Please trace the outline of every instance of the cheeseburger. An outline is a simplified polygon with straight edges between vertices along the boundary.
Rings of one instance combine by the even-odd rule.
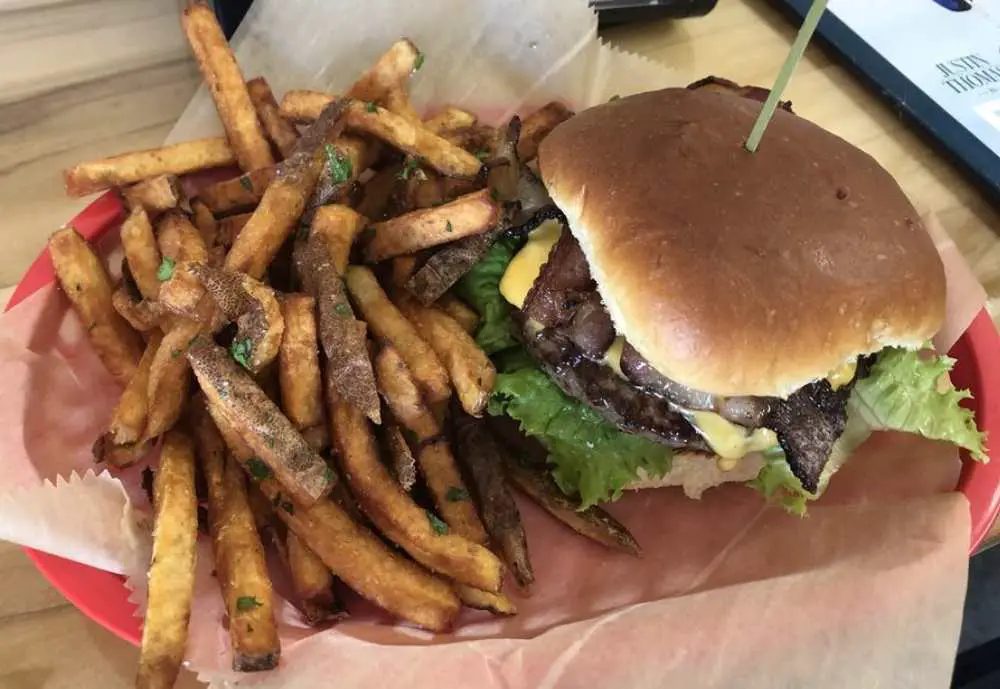
[[[758,151],[750,154],[743,144],[759,112],[761,92],[710,80],[711,88],[673,88],[617,99],[582,112],[559,124],[539,145],[536,170],[552,203],[524,227],[499,240],[458,287],[485,318],[477,337],[500,371],[488,412],[508,416],[546,448],[556,481],[585,504],[610,499],[632,486],[680,484],[693,496],[721,481],[744,481],[800,512],[824,487],[829,476],[872,430],[904,430],[953,441],[983,460],[983,441],[970,412],[958,406],[965,393],[937,385],[952,363],[928,350],[945,314],[945,277],[941,260],[914,207],[891,176],[868,154],[783,107],[775,113]]]

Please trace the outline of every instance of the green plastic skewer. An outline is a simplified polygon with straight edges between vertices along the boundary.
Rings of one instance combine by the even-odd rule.
[[[814,0],[791,47],[790,51],[762,108],[745,144],[746,149],[752,153],[756,151],[766,128],[776,109],[783,91],[802,57],[806,47],[826,7],[828,0]]]

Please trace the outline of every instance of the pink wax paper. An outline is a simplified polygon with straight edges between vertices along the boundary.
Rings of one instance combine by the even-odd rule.
[[[320,632],[304,626],[290,602],[278,604],[283,656],[278,671],[251,675],[233,673],[209,543],[201,543],[187,663],[212,684],[296,687],[642,687],[944,687],[948,682],[957,641],[965,583],[969,520],[965,498],[953,492],[959,465],[953,448],[907,436],[877,433],[835,478],[827,495],[802,520],[763,505],[756,494],[738,485],[708,491],[700,502],[685,499],[678,488],[630,494],[608,509],[628,525],[645,549],[641,560],[610,552],[575,536],[529,503],[521,502],[538,581],[530,599],[509,590],[521,613],[501,620],[479,612],[464,612],[453,634],[436,636],[393,623],[363,601],[352,600],[352,619]],[[421,110],[447,102],[468,107],[495,121],[558,97],[578,108],[624,94],[689,81],[663,67],[598,43],[595,21],[584,1],[436,0],[418,3],[299,0],[258,0],[233,42],[246,77],[265,74],[278,94],[290,88],[342,89],[394,39],[407,34],[427,55],[426,65],[414,79],[413,99]],[[90,446],[103,427],[120,391],[96,359],[62,295],[48,287],[0,320],[0,378],[5,382],[0,445],[6,459],[0,491],[0,537],[126,574],[142,600],[147,539],[137,470],[93,476]],[[928,224],[949,273],[948,320],[935,344],[944,350],[963,332],[985,298],[955,247],[930,217]],[[170,137],[175,141],[219,131],[215,113],[202,88]],[[274,571],[278,593],[287,591],[281,571]]]

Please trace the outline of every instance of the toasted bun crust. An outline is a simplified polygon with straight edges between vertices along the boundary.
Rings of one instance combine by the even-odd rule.
[[[719,395],[786,395],[857,356],[891,345],[917,348],[940,328],[945,310],[945,279],[942,263],[913,206],[890,175],[870,156],[816,125],[779,109],[754,155],[742,147],[761,104],[727,94],[666,88],[593,107],[559,125],[541,144],[538,163],[548,191],[566,215],[584,251],[600,293],[619,332],[661,373],[687,386]]]

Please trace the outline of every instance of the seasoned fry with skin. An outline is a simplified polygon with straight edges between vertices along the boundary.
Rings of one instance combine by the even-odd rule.
[[[299,242],[294,251],[294,262],[305,287],[316,299],[320,343],[326,356],[326,365],[323,373],[325,387],[330,387],[376,423],[381,423],[380,406],[371,361],[368,353],[365,324],[355,318],[340,275],[336,272],[323,238],[314,234],[306,243]]]
[[[171,211],[164,214],[157,223],[159,248],[163,258],[157,277],[162,281],[159,293],[158,300],[163,307],[176,314],[186,316],[193,316],[205,291],[190,269],[193,264],[206,262],[208,258],[207,248],[201,234],[182,211]]]
[[[553,101],[524,118],[520,137],[517,148],[518,158],[524,163],[536,158],[539,145],[544,138],[559,124],[573,116],[575,113],[559,102]]]
[[[335,94],[302,89],[293,89],[286,92],[279,106],[279,113],[287,120],[297,124],[310,124],[318,118],[323,109],[337,98]]]
[[[162,260],[151,222],[144,208],[135,206],[121,225],[120,236],[128,268],[143,298],[150,300],[158,299],[161,283],[157,276]]]
[[[444,312],[433,307],[425,307],[411,297],[401,293],[395,303],[406,318],[416,326],[422,337],[431,347],[445,366],[463,409],[472,416],[482,416],[496,379],[496,370],[491,361],[461,325]]]
[[[277,103],[268,83],[264,77],[257,77],[247,82],[247,90],[265,132],[270,140],[284,157],[290,156],[298,139],[298,133],[294,126],[281,116]]]
[[[103,264],[87,242],[71,227],[65,227],[52,235],[48,242],[56,276],[88,335],[94,349],[109,372],[123,385],[127,385],[135,373],[143,351],[142,339],[114,309],[112,296],[113,290],[108,274]]]
[[[562,492],[544,467],[537,468],[529,467],[508,455],[505,459],[506,474],[511,483],[558,520],[579,534],[604,546],[632,555],[640,555],[641,548],[627,528],[600,507],[592,506],[584,510],[578,510],[579,505]]]
[[[242,365],[254,374],[259,373],[277,357],[285,329],[284,319],[274,290],[260,282],[240,273],[232,273],[200,263],[191,263],[190,268],[191,274],[200,281],[226,318],[238,326],[232,348],[233,356]]]
[[[183,9],[181,21],[184,32],[203,78],[208,86],[219,116],[240,166],[245,171],[255,170],[275,163],[239,67],[213,10],[205,4],[198,2],[190,4]]]
[[[359,594],[396,616],[432,631],[446,631],[460,612],[460,602],[447,582],[431,574],[417,564],[394,553],[374,534],[355,520],[335,500],[322,500],[309,507],[292,503],[292,509],[279,508],[275,512],[299,538],[303,540],[344,583]],[[211,406],[210,410],[231,450],[243,464],[254,454],[219,414],[217,409]],[[285,499],[281,487],[274,479],[267,478],[256,482],[264,494],[274,504],[284,505]]]
[[[224,424],[234,428],[256,456],[269,468],[279,482],[284,493],[301,506],[310,506],[323,499],[330,492],[336,477],[328,468],[323,459],[312,450],[288,420],[246,372],[235,363],[223,349],[204,336],[198,336],[187,350],[187,357],[204,393],[216,422],[220,427]]]
[[[158,327],[161,314],[151,303],[137,298],[132,292],[131,288],[122,281],[112,294],[112,301],[115,311],[128,322],[131,327],[140,332],[146,332]]]
[[[171,431],[166,435],[153,485],[154,523],[152,563],[148,575],[148,604],[143,628],[136,685],[137,689],[169,689],[174,686],[185,652],[194,586],[197,532],[197,501],[195,491],[195,460],[193,443],[188,436],[178,431]]]
[[[112,187],[122,187],[161,175],[182,175],[200,170],[231,165],[237,161],[225,138],[206,138],[157,148],[135,151],[103,159],[78,164],[64,171],[63,175],[67,194],[76,197],[84,196]]]
[[[409,493],[416,483],[417,475],[416,460],[399,425],[392,419],[382,425],[380,429],[381,444],[388,459],[390,472],[397,483],[404,492]]]
[[[406,38],[401,38],[394,43],[352,86],[345,95],[363,101],[381,101],[392,90],[400,86],[418,67],[419,52],[414,44]]]
[[[156,214],[177,207],[181,199],[181,192],[177,177],[173,175],[158,175],[158,176],[139,182],[131,186],[123,188],[121,193],[128,208],[141,207],[151,214]]]
[[[282,245],[295,228],[315,188],[325,163],[325,141],[336,139],[343,124],[343,101],[337,101],[324,110],[323,114],[301,137],[292,156],[282,162],[282,173],[267,188],[253,215],[239,234],[226,258],[225,268],[232,272],[244,272],[255,279],[261,279]]]
[[[366,170],[375,159],[380,149],[378,143],[351,136],[341,136],[324,147],[325,163],[314,192],[308,203],[306,212],[303,217],[303,221],[310,221],[313,214],[321,207],[334,202],[347,202],[347,195],[360,174]]]
[[[218,224],[212,212],[202,200],[195,198],[190,201],[193,222],[201,234],[204,244],[210,250],[216,246],[218,230]]]
[[[450,393],[447,371],[435,352],[422,338],[413,324],[408,321],[392,303],[368,268],[359,266],[350,266],[345,276],[346,285],[363,317],[374,335],[387,341],[399,352],[420,389],[433,404],[448,399]]]
[[[334,268],[338,274],[343,275],[348,265],[352,246],[357,236],[367,224],[368,220],[346,205],[335,204],[320,207],[313,217],[310,231],[312,235],[317,235],[322,238],[327,248]]]
[[[278,368],[281,393],[282,407],[291,422],[307,437],[307,429],[318,429],[323,432],[319,440],[325,435],[326,426],[323,411],[322,376],[320,367],[315,309],[315,299],[305,294],[288,294],[281,297],[279,301],[285,327],[278,358]],[[326,446],[325,441],[317,447],[311,442],[314,448],[319,449]]]
[[[526,589],[534,583],[534,574],[529,554],[526,536],[518,508],[505,478],[503,450],[491,434],[483,421],[478,420],[452,405],[456,455],[463,467],[485,528],[508,568],[512,571],[519,586]]]
[[[502,583],[502,567],[500,562],[489,550],[465,538],[459,533],[450,533],[448,528],[419,506],[395,483],[377,454],[376,443],[364,416],[347,403],[333,395],[329,402],[332,432],[337,448],[337,458],[342,471],[362,509],[383,534],[399,545],[419,563],[460,583],[495,592],[499,590]]]
[[[501,220],[502,204],[493,198],[488,188],[461,196],[445,205],[417,210],[373,225],[374,234],[365,248],[365,259],[370,262],[377,262],[399,255],[413,253],[418,250],[454,241],[466,237],[485,233]]]
[[[384,108],[370,109],[364,102],[354,101],[346,109],[348,128],[374,136],[410,155],[421,158],[426,165],[447,176],[469,179],[476,178],[483,164],[479,159],[425,128],[422,123],[413,122]]]
[[[458,322],[467,333],[474,334],[478,328],[480,320],[478,313],[464,302],[458,297],[450,293],[446,293],[439,298],[435,304],[439,308]]]
[[[119,401],[112,412],[109,427],[109,434],[115,445],[126,445],[136,443],[140,438],[145,427],[147,415],[147,390],[149,375],[153,360],[162,340],[162,334],[155,330],[150,337],[135,373],[125,388]]]
[[[469,494],[439,423],[423,400],[409,370],[397,350],[391,346],[385,346],[376,357],[376,372],[380,391],[399,423],[416,435],[421,447],[417,449],[417,463],[434,500],[435,507],[449,527],[475,543],[487,544],[487,535],[472,503],[469,499],[455,500],[454,496]]]
[[[216,575],[229,619],[228,629],[233,657],[232,669],[239,672],[268,670],[277,666],[281,650],[274,614],[273,588],[268,571],[264,551],[247,496],[246,477],[239,463],[227,454],[224,442],[202,402],[194,408],[193,421],[200,462],[206,485],[209,531],[211,535]]]
[[[110,434],[106,433],[98,438],[92,446],[92,453],[95,463],[104,463],[117,468],[126,468],[144,459],[152,448],[152,442],[144,438],[133,444],[118,445],[113,442]]]
[[[275,178],[277,169],[274,165],[246,173],[238,177],[222,181],[206,187],[200,191],[198,198],[211,210],[214,215],[220,217],[233,213],[252,209],[259,203],[265,191]]]
[[[190,372],[184,353],[191,340],[201,329],[201,324],[187,320],[179,320],[164,336],[160,346],[155,354],[151,365],[147,389],[147,424],[143,436],[147,439],[155,438],[174,426],[179,419],[188,396],[190,385]]]
[[[439,135],[445,132],[453,131],[473,126],[477,121],[477,116],[469,112],[453,106],[448,106],[445,109],[424,121],[424,126],[431,131]]]

